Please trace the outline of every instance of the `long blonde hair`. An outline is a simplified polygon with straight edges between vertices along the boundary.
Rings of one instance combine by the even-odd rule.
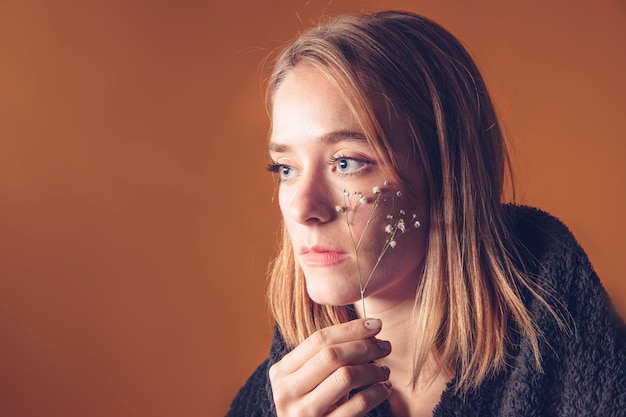
[[[386,11],[381,13],[338,17],[303,33],[279,54],[268,87],[269,101],[287,73],[301,62],[316,66],[339,86],[350,102],[372,148],[395,170],[397,158],[382,126],[392,117],[411,136],[416,164],[421,164],[428,186],[429,223],[428,246],[423,276],[419,278],[414,314],[416,339],[413,380],[414,386],[430,354],[434,354],[440,369],[457,373],[457,390],[468,391],[504,367],[512,336],[511,325],[530,342],[537,368],[541,367],[538,343],[540,332],[524,305],[522,293],[527,292],[543,301],[540,291],[526,273],[522,259],[511,238],[503,211],[503,188],[510,165],[505,144],[494,109],[482,77],[467,51],[450,33],[426,18],[406,12]],[[283,227],[280,250],[272,266],[268,294],[270,307],[288,345],[294,347],[318,329],[349,320],[349,307],[317,305],[308,297],[302,272],[295,262],[289,237]],[[375,99],[384,101],[384,111],[372,104]],[[402,171],[396,170],[397,175],[402,182]],[[409,192],[412,184],[404,183]]]

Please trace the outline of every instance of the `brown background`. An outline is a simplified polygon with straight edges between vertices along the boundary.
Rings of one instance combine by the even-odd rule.
[[[275,246],[278,212],[272,200],[274,182],[264,170],[267,121],[263,101],[260,64],[266,55],[323,13],[390,7],[416,10],[442,23],[466,43],[482,67],[515,149],[519,201],[546,209],[566,221],[587,251],[607,288],[623,309],[626,305],[623,256],[626,107],[626,1],[380,1],[252,0],[240,1],[4,1],[0,1],[0,410],[1,416],[221,416],[242,382],[267,353],[272,327],[264,305],[265,270]]]

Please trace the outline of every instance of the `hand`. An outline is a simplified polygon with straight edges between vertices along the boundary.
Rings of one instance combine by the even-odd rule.
[[[360,319],[328,327],[316,332],[270,368],[269,375],[278,416],[363,416],[387,398],[392,390],[388,381],[389,369],[370,362],[388,355],[392,350],[389,342],[375,339],[375,335],[379,333],[382,324],[379,319]],[[348,394],[355,388],[368,387],[349,398]]]

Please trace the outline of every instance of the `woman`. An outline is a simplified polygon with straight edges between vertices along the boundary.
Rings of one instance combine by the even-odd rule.
[[[279,55],[268,89],[273,120],[268,151],[279,182],[279,202],[284,222],[282,245],[271,272],[269,301],[278,325],[269,357],[253,374],[232,403],[229,416],[425,416],[626,415],[626,333],[623,325],[611,312],[604,292],[586,257],[564,225],[542,211],[502,203],[503,186],[509,167],[505,145],[486,87],[472,59],[455,38],[433,22],[411,13],[390,11],[369,15],[340,17],[301,35]]]

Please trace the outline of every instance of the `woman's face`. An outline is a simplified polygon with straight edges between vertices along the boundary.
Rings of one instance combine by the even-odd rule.
[[[388,224],[397,229],[394,236],[395,246],[387,248],[365,291],[369,306],[375,303],[396,303],[401,298],[414,298],[426,249],[427,212],[425,208],[423,175],[414,163],[408,163],[404,175],[413,185],[418,198],[409,198],[392,183],[384,185],[389,180],[359,127],[340,91],[332,85],[321,71],[309,65],[301,64],[287,74],[275,93],[273,104],[273,120],[269,152],[274,163],[272,167],[279,179],[279,205],[291,240],[296,261],[304,272],[308,294],[317,304],[346,305],[360,300],[359,271],[365,284],[390,236]],[[408,140],[391,137],[396,155],[412,161]],[[405,234],[396,225],[400,217],[404,218]],[[420,221],[422,227],[414,228],[415,219]],[[374,186],[382,189],[380,194],[374,194]],[[378,204],[374,209],[374,202],[378,196]],[[362,193],[366,199],[358,201]],[[394,133],[394,125],[388,128]]]

